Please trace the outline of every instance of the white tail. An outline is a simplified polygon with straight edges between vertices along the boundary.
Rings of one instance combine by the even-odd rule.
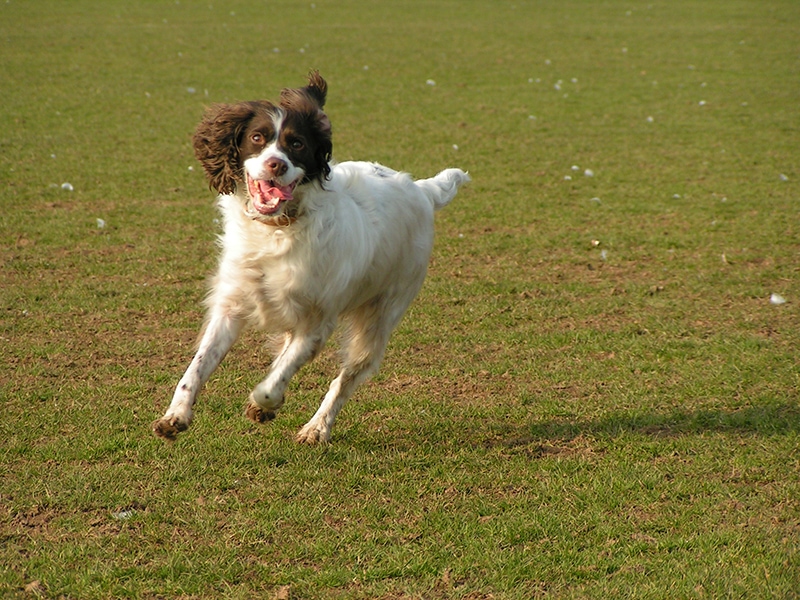
[[[429,179],[419,180],[415,182],[433,202],[435,210],[439,210],[448,204],[455,196],[458,190],[461,185],[470,181],[471,179],[467,173],[457,168],[451,168],[443,171],[434,177]]]

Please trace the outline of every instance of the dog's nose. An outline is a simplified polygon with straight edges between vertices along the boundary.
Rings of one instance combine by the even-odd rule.
[[[279,177],[286,173],[288,166],[285,161],[275,157],[272,157],[267,160],[265,165],[268,171],[275,177]]]

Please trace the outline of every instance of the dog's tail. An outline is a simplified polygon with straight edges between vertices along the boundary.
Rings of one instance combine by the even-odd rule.
[[[448,204],[455,196],[460,186],[472,180],[467,173],[459,169],[451,168],[443,171],[432,178],[416,181],[416,183],[432,201],[435,210],[439,210]]]

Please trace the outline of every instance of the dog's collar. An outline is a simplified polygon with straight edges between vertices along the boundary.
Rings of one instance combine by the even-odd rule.
[[[291,217],[285,214],[282,214],[275,217],[267,218],[262,218],[254,219],[265,225],[273,227],[289,227],[298,220],[296,216]]]

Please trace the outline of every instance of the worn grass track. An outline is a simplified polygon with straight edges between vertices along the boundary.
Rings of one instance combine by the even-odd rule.
[[[800,397],[800,186],[798,3],[790,1],[624,2],[460,2],[119,1],[10,1],[0,5],[0,456],[0,596],[64,598],[645,598],[796,597],[800,584]],[[319,68],[329,82],[335,156],[380,161],[424,178],[449,165],[469,170],[474,180],[437,219],[437,243],[426,286],[393,338],[381,372],[344,408],[326,448],[299,447],[292,435],[314,410],[336,366],[335,344],[296,378],[281,417],[263,428],[242,417],[242,403],[271,358],[257,332],[248,333],[208,384],[192,429],[171,446],[152,437],[147,426],[164,409],[189,358],[201,323],[205,279],[215,265],[213,199],[192,156],[189,136],[207,103],[276,96],[281,87],[301,84],[309,68]]]

